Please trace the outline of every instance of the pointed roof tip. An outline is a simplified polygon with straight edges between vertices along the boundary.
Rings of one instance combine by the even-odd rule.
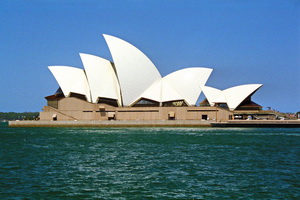
[[[260,89],[263,85],[264,84],[255,84],[253,85],[257,85],[257,89],[256,90]]]
[[[245,85],[263,85],[259,83],[250,83],[248,84],[242,84]]]
[[[108,34],[102,34],[104,38],[106,41],[109,40],[113,39],[120,40],[127,43],[131,44],[133,46],[135,45],[133,45],[125,40],[115,36]]]
[[[248,85],[253,85],[254,87],[254,85],[258,87],[256,88],[259,88],[263,86],[263,84],[250,84]]]
[[[62,66],[55,65],[51,65],[53,66],[48,66],[48,68],[51,72],[51,70]]]
[[[83,62],[83,59],[90,58],[95,58],[108,61],[108,62],[112,62],[110,61],[109,60],[99,56],[87,53],[79,53],[81,59]]]
[[[108,34],[103,34],[101,35],[105,38],[106,37],[116,37]]]
[[[244,85],[239,85],[235,87],[242,86],[254,86],[258,88],[258,89],[264,85],[262,84],[242,84]],[[233,88],[233,87],[232,86],[232,88]],[[228,89],[229,89],[229,88],[228,87]]]
[[[257,86],[255,87],[259,88],[263,86],[263,84],[242,84],[244,85],[239,85],[230,87],[226,89],[223,89],[223,90],[213,87],[205,85],[199,87],[202,89],[208,88],[209,89],[214,89],[218,90],[223,91],[239,87],[252,86]]]
[[[102,34],[104,38],[104,39],[106,42],[107,44],[108,42],[109,41],[112,39],[120,39],[116,37],[108,34]]]
[[[213,71],[213,68],[205,67],[199,67],[196,66],[192,67],[188,67],[174,71],[177,72],[175,71],[185,70],[196,69],[200,69],[209,70]]]
[[[87,53],[79,53],[80,57],[85,56],[96,56],[88,53]]]
[[[55,65],[51,65],[53,66],[48,66],[48,69],[60,67],[68,67],[70,66],[65,66]]]
[[[54,70],[54,66],[48,66],[48,70],[52,71],[53,68]]]
[[[246,85],[261,85],[259,86],[263,85],[259,83],[254,83],[252,84],[243,84]]]

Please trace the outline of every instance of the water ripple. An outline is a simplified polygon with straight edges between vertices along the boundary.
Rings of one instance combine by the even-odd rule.
[[[2,127],[0,134],[0,199],[258,199],[298,199],[300,195],[300,142],[297,138],[300,134],[300,129],[242,129],[234,128],[230,129],[214,128],[25,128],[12,128],[8,129]]]

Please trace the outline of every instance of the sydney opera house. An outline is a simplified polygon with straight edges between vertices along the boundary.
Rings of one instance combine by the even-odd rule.
[[[134,46],[127,42],[114,36],[104,35],[104,37],[111,53],[113,62],[93,55],[85,54],[80,54],[84,69],[66,66],[49,66],[49,69],[55,78],[59,86],[58,90],[52,95],[45,97],[47,101],[47,105],[40,114],[40,120],[152,120],[202,120],[225,121],[232,119],[245,119],[251,117],[257,117],[262,110],[262,107],[251,100],[251,96],[263,85],[259,84],[252,84],[242,85],[222,90],[206,86],[206,83],[213,70],[209,68],[197,67],[181,69],[162,77],[160,73],[156,67],[147,56]],[[202,91],[206,98],[197,105],[198,99]]]

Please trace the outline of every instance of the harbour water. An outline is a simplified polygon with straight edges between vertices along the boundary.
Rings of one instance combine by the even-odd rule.
[[[0,199],[300,199],[300,128],[17,128],[7,127],[7,123],[1,123],[0,128]]]

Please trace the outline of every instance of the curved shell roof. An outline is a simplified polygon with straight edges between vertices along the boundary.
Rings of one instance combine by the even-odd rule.
[[[227,103],[227,101],[224,95],[223,94],[222,90],[221,90],[207,86],[201,86],[202,90],[206,97],[208,101],[211,106],[214,106],[215,103]]]
[[[156,81],[161,79],[161,75],[157,69],[148,57],[138,49],[132,45],[125,41],[110,35],[103,35],[107,43],[113,59],[116,69],[117,75],[119,80],[123,102],[123,105],[128,106],[130,105],[145,91]]]
[[[164,79],[162,79],[161,90],[161,102],[166,102],[171,101],[182,100],[186,99],[181,94],[176,87],[166,80]]]
[[[184,98],[189,105],[195,105],[199,96],[200,96],[201,92],[201,87],[199,86],[204,86],[206,83],[210,75],[213,70],[209,68],[195,67],[191,68],[187,68],[180,70],[174,72],[168,75],[163,78],[166,82],[170,83]]]
[[[65,66],[50,66],[48,67],[54,76],[59,85],[63,92],[63,93],[66,97],[70,96],[70,93],[76,93],[80,94],[85,95],[88,101],[91,102],[91,98],[90,91],[87,79],[85,74],[83,70],[78,68],[71,67]]]
[[[85,54],[81,53],[80,56],[84,66],[91,93],[92,102],[97,103],[99,97],[108,98],[117,100],[119,106],[121,106],[121,100],[119,83],[115,73],[112,65],[110,61],[93,55]]]
[[[198,98],[201,92],[201,86],[205,85],[213,69],[207,68],[196,67],[194,68],[188,68],[176,71],[164,77],[159,81],[156,82],[143,93],[139,98],[145,98],[160,102],[165,102],[169,101],[182,100],[184,99],[189,105],[195,105]]]
[[[144,92],[137,100],[141,98],[144,98],[153,100],[159,102],[165,102],[170,101],[181,100],[185,98],[180,94],[178,92],[172,85],[163,79],[157,81]]]
[[[248,97],[258,90],[262,85],[263,84],[247,84],[243,85],[232,87],[222,91],[211,87],[205,86],[201,87],[210,105],[214,105],[216,103],[227,103],[228,106],[230,110],[234,110]]]
[[[243,101],[249,96],[256,91],[263,85],[261,84],[245,84],[247,85],[242,85],[229,88],[223,91],[224,95],[227,100],[227,104],[229,108],[230,109],[234,110],[235,108],[239,106],[239,104]]]
[[[183,100],[189,105],[195,105],[202,90],[211,106],[217,103],[227,103],[230,110],[236,109],[247,97],[251,95],[263,85],[259,84],[250,84],[233,87],[222,91],[205,85],[213,69],[198,67],[188,68],[176,71],[162,78],[158,70],[147,56],[134,46],[125,41],[110,35],[104,35],[114,61],[114,67],[110,61],[99,57],[87,54],[80,54],[85,70],[77,68],[64,66],[50,66],[49,68],[56,79],[66,97],[70,96],[70,93],[84,94],[89,102],[97,103],[98,97],[105,98],[116,99],[119,106],[130,106],[139,99],[144,98],[156,101],[161,103],[170,101]]]

